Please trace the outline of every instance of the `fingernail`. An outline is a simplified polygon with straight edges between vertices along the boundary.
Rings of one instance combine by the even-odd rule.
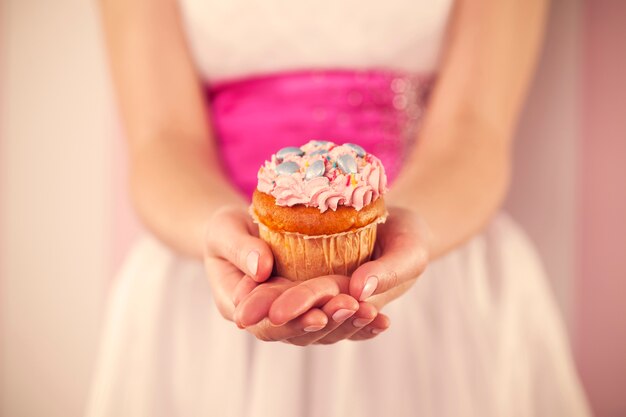
[[[243,329],[246,327],[241,323],[239,315],[236,310],[233,316],[233,320],[237,327],[241,329]]]
[[[258,252],[256,251],[250,251],[248,255],[247,254],[246,264],[249,272],[251,276],[256,276],[258,267],[259,256],[260,256]]]
[[[339,309],[332,315],[332,319],[336,322],[342,322],[352,316],[355,312],[354,310],[344,309]]]
[[[236,325],[239,329],[245,329],[245,327],[240,321],[238,318],[234,318],[234,321]]]
[[[367,280],[365,284],[360,297],[360,301],[362,301],[368,298],[373,294],[376,289],[378,284],[378,280],[376,276],[370,276]]]
[[[318,331],[324,328],[326,326],[324,325],[314,325],[304,328],[305,333],[306,332],[313,332]]]
[[[358,318],[353,321],[353,325],[358,328],[363,327],[368,324],[371,320],[366,319],[362,318]]]
[[[373,328],[371,331],[372,334],[378,334],[384,331],[382,330],[384,329]]]

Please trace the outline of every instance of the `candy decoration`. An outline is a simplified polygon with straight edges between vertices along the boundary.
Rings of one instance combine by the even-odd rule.
[[[280,164],[276,166],[276,170],[277,174],[282,175],[290,175],[299,171],[300,169],[299,165],[296,163],[292,161],[288,161]]]
[[[304,155],[304,153],[300,148],[296,147],[286,147],[281,149],[276,153],[276,157],[280,160],[282,160],[286,157],[290,155],[300,156]]]
[[[337,163],[339,167],[345,174],[356,173],[358,172],[356,160],[352,155],[348,154],[338,156]]]
[[[324,141],[311,141],[299,147],[291,146],[283,148],[269,159],[258,171],[258,191],[274,196],[277,205],[290,207],[297,204],[319,208],[321,212],[328,210],[334,210],[339,206],[348,206],[360,210],[386,192],[386,178],[383,167],[379,159],[364,150],[361,146],[351,143],[340,145]]]
[[[356,152],[357,156],[362,157],[363,157],[366,155],[366,151],[360,146],[356,144],[351,143],[347,143],[343,145],[346,146],[350,148],[354,151]]]
[[[305,180],[309,180],[313,178],[323,176],[325,172],[325,166],[322,160],[316,160],[306,169],[305,174]]]

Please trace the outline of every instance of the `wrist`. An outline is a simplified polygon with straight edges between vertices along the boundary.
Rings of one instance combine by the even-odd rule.
[[[219,218],[228,213],[240,216],[248,216],[248,204],[241,198],[234,198],[232,199],[226,200],[207,211],[200,221],[200,226],[199,228],[202,232],[202,240],[201,245],[202,252],[205,256],[206,244],[207,240],[211,233],[213,233]]]
[[[417,208],[402,203],[398,204],[397,200],[393,200],[387,207],[390,216],[409,216],[415,224],[415,230],[417,230],[424,248],[428,256],[428,261],[434,258],[433,253],[436,253],[437,244],[437,240],[436,236],[427,220],[420,213]]]

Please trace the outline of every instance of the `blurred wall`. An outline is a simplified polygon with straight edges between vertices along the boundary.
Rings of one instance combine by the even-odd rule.
[[[579,278],[576,321],[577,325],[576,346],[580,369],[594,409],[598,416],[626,416],[626,77],[626,2],[618,0],[596,0],[585,3],[584,21],[585,25],[582,89],[582,138],[579,176],[580,186],[578,234],[576,264]]]
[[[575,219],[578,146],[580,142],[579,114],[580,100],[581,12],[583,3],[579,0],[552,0],[545,42],[533,85],[520,121],[515,144],[515,156],[513,178],[507,208],[522,225],[536,245],[542,259],[556,298],[570,332],[574,329],[572,320],[575,277]]]
[[[0,210],[0,416],[79,416],[85,399],[107,285],[136,230],[124,187],[124,161],[103,60],[95,8],[92,2],[81,0],[3,0],[0,12]],[[597,60],[595,76],[603,76],[601,59],[582,55],[583,13],[587,11],[580,0],[553,0],[546,45],[518,134],[514,188],[507,205],[536,242],[551,278],[552,287],[571,331],[578,333],[577,341],[585,340],[585,335],[600,338],[604,344],[611,331],[590,335],[590,329],[600,327],[597,318],[609,329],[619,329],[625,309],[614,304],[603,314],[596,316],[604,296],[611,293],[615,277],[607,275],[599,297],[577,301],[575,276],[580,272],[576,242],[580,235],[576,205],[584,194],[577,186],[580,173],[581,143],[591,147],[590,136],[581,133],[580,115],[583,111],[581,65],[583,58]],[[607,383],[618,382],[611,371],[611,362],[625,357],[614,350],[600,351],[589,343],[580,357],[586,367],[587,383],[600,416],[625,415],[618,385],[611,390]],[[591,273],[578,288],[593,290]],[[604,41],[624,36],[624,23],[617,34],[612,32]],[[592,125],[615,122],[596,115]],[[602,247],[601,238],[596,236],[598,247]],[[596,162],[602,165],[601,153]]]
[[[85,0],[5,0],[0,3],[0,82],[2,117],[0,121],[0,229],[1,233],[0,308],[0,415],[8,417],[36,416],[73,417],[81,414],[96,348],[106,283],[110,278],[110,240],[112,193],[111,182],[110,101],[94,5]]]

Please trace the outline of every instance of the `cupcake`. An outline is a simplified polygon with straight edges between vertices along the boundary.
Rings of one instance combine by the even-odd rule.
[[[252,199],[251,214],[258,225],[261,238],[268,243],[274,253],[276,274],[297,281],[332,274],[350,275],[359,265],[370,259],[375,242],[377,224],[384,222],[387,214],[382,194],[387,191],[387,181],[384,168],[380,160],[358,145],[349,143],[338,145],[328,141],[311,141],[303,146],[282,148],[258,170],[258,184]]]

